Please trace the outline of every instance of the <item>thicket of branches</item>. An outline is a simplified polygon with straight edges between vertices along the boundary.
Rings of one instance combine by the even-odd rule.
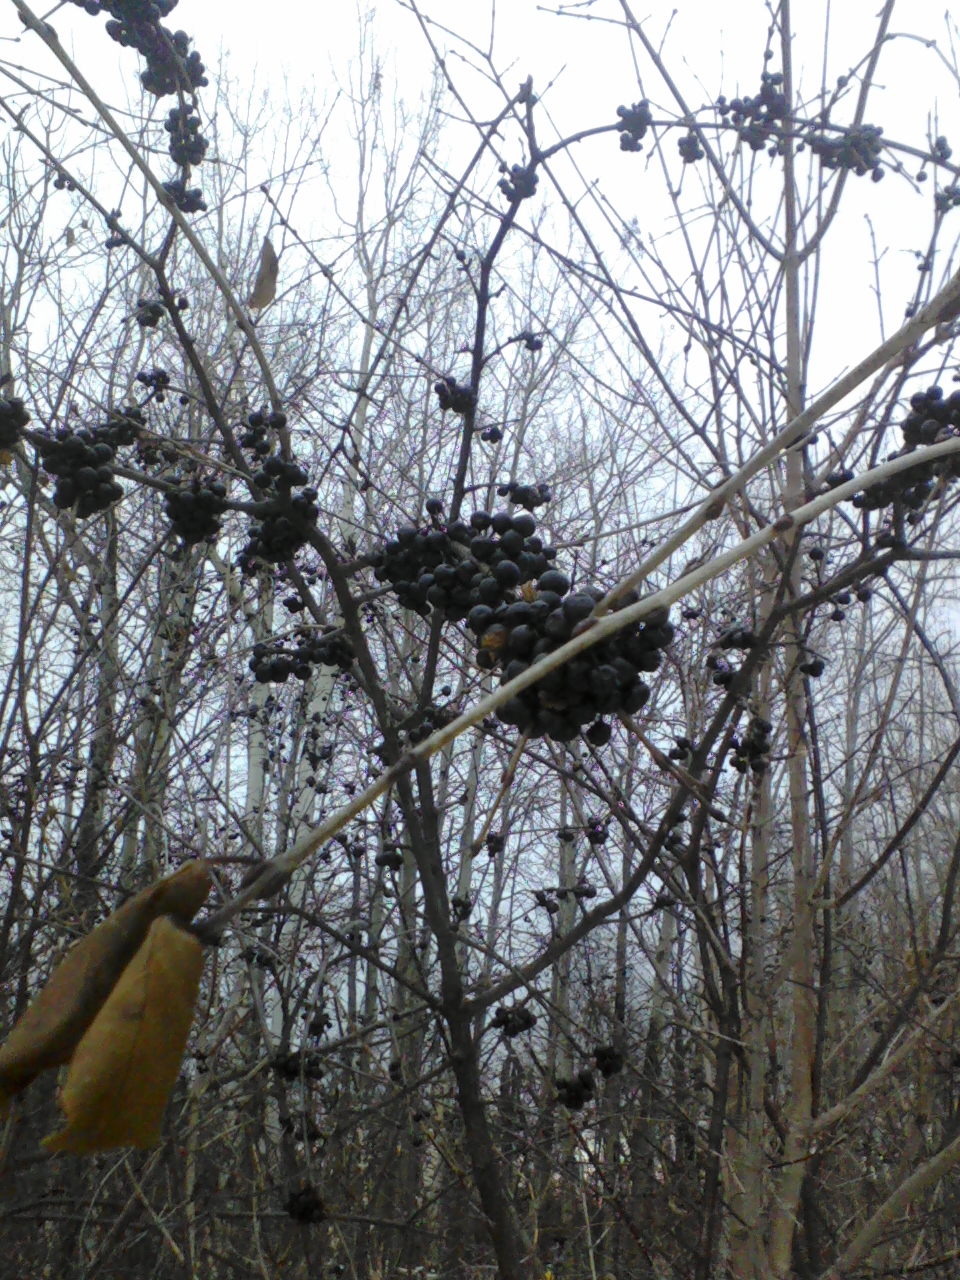
[[[0,247],[0,483],[0,1029],[7,1034],[69,945],[145,885],[195,859],[208,860],[215,892],[194,930],[207,949],[196,1021],[156,1149],[47,1157],[37,1144],[57,1123],[57,1081],[50,1072],[16,1098],[2,1129],[0,1232],[12,1275],[166,1276],[723,1277],[955,1276],[960,1258],[958,940],[960,700],[953,623],[960,459],[958,181],[945,123],[916,138],[882,130],[876,76],[894,77],[904,41],[887,0],[848,73],[802,90],[789,0],[756,33],[756,82],[712,101],[688,100],[649,24],[623,0],[542,15],[574,39],[580,20],[605,16],[637,69],[566,138],[552,132],[549,96],[407,4],[411,36],[434,50],[436,78],[413,106],[387,81],[370,21],[335,101],[249,105],[226,72],[203,67],[161,0],[80,0],[44,16],[10,0],[24,38],[2,71],[4,243]],[[823,352],[821,308],[840,306],[822,267],[833,237],[851,252],[849,202],[869,184],[878,202],[914,192],[919,272],[911,297],[888,298],[875,246],[877,298],[851,306],[843,353]],[[94,69],[74,63],[67,32],[104,14],[134,91],[123,111],[101,99]],[[641,227],[577,167],[589,147],[630,170],[663,224]],[[927,51],[939,74],[960,87],[950,40]]]

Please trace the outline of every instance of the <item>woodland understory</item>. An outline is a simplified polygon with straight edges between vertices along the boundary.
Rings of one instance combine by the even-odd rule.
[[[378,41],[378,17],[359,13],[354,63],[299,95],[277,79],[261,101],[176,27],[175,0],[71,0],[46,11],[4,0],[0,62],[0,918],[0,1271],[9,1276],[481,1280],[835,1280],[960,1276],[960,683],[956,565],[960,552],[960,169],[951,157],[960,88],[957,31],[948,14],[936,41],[903,30],[911,15],[885,0],[847,48],[819,6],[757,5],[746,82],[710,63],[692,73],[683,45],[701,5],[683,0],[670,23],[621,0],[542,5],[536,18],[551,40],[606,42],[610,100],[579,99],[574,129],[558,125],[560,90],[527,76],[523,51],[469,39],[414,0],[396,3],[433,76],[412,96]],[[869,291],[844,285],[836,254],[864,267]],[[925,133],[895,93],[924,102]],[[912,254],[908,290],[890,262]]]

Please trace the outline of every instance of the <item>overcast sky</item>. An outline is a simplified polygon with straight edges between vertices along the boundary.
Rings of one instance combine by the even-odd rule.
[[[581,17],[561,16],[533,0],[499,0],[493,56],[508,88],[514,89],[530,73],[555,126],[563,133],[611,121],[616,104],[638,99],[637,65],[642,77],[642,92],[663,110],[675,111],[667,89],[642,56],[635,65],[618,0],[582,0],[567,7]],[[903,306],[917,280],[915,251],[925,246],[931,223],[931,183],[915,190],[892,175],[878,188],[866,179],[848,182],[843,223],[824,259],[824,289],[833,290],[823,310],[820,351],[812,383],[823,383],[866,352],[879,336],[866,214],[870,215],[883,260],[881,267],[888,333],[902,321]],[[341,0],[183,0],[168,22],[187,31],[209,65],[224,51],[236,82],[295,97],[304,86],[331,100],[356,54],[360,9]],[[757,91],[769,16],[761,0],[680,0],[639,6],[633,6],[692,106],[707,105],[720,91],[730,95]],[[948,60],[951,56],[942,0],[900,0],[890,31],[908,33],[885,50],[866,118],[891,136],[923,147],[928,133],[945,133],[960,154],[960,112],[956,82],[924,41],[937,40]],[[793,5],[801,91],[815,92],[823,74],[825,20],[830,17],[825,79],[830,85],[867,52],[881,0],[806,0]],[[624,217],[637,216],[644,233],[660,233],[671,217],[660,174],[646,170],[642,158],[620,156],[614,136],[579,145],[575,155],[587,181],[597,179]],[[486,48],[490,42],[492,5],[482,0],[417,0],[449,68],[477,116],[499,107],[500,101],[468,66],[453,31]],[[361,11],[376,11],[372,31],[388,75],[407,99],[416,99],[430,78],[433,56],[414,15],[398,0],[379,0]],[[69,5],[51,13],[61,37],[106,96],[134,92],[138,60],[103,37],[102,22]],[[41,66],[35,40],[0,44],[0,55]],[[0,0],[5,11],[0,36],[14,36],[21,29],[9,0]],[[337,169],[336,132],[328,140]],[[546,123],[540,139],[550,141]]]
[[[532,74],[548,111],[562,133],[610,120],[612,107],[640,96],[631,45],[617,20],[623,15],[618,0],[566,6],[592,20],[555,14],[557,6],[529,0],[501,0],[496,6],[494,58],[510,89]],[[823,262],[839,301],[823,308],[821,356],[813,368],[823,382],[860,356],[879,338],[866,213],[870,217],[883,258],[881,277],[886,296],[887,334],[903,320],[903,305],[917,282],[915,249],[924,248],[931,224],[931,183],[916,191],[890,175],[879,189],[866,179],[848,183],[843,224]],[[284,66],[292,84],[313,83],[327,92],[355,54],[358,10],[346,3],[287,1],[275,7],[276,20],[263,22],[264,6],[256,0],[231,0],[230,5],[182,0],[177,16],[206,53],[220,44],[231,52],[233,62],[271,76]],[[691,105],[704,105],[720,93],[756,93],[769,18],[762,0],[680,0],[640,4],[631,7],[656,42],[663,41],[663,56]],[[960,98],[955,80],[923,41],[937,40],[947,59],[952,58],[942,0],[900,0],[889,30],[905,34],[886,48],[866,117],[889,136],[923,147],[929,132],[947,134],[960,156]],[[881,0],[804,0],[793,5],[800,90],[815,93],[824,71],[824,30],[829,21],[825,72],[828,86],[864,56],[875,32]],[[490,42],[492,5],[481,0],[417,0],[421,14],[433,20],[429,30],[477,114],[500,105],[462,59],[454,31],[486,49]],[[671,211],[651,186],[659,177],[620,163],[615,139],[604,138],[576,149],[586,178],[599,180],[624,214],[636,214],[647,231]],[[414,96],[429,76],[433,56],[413,14],[397,0],[378,0],[374,36],[405,96]],[[650,65],[639,59],[644,92],[654,103],[673,108],[668,92]],[[223,8],[229,8],[230,24],[222,29]]]

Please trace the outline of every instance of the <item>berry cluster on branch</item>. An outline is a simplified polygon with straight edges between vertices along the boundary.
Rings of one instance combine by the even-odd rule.
[[[476,402],[476,397],[474,392],[469,386],[458,384],[456,380],[450,376],[446,376],[433,385],[437,395],[440,408],[442,412],[451,411],[463,416],[472,410]]]
[[[200,133],[200,118],[187,106],[171,108],[164,124],[164,129],[170,134],[169,155],[179,167],[196,166],[202,162],[207,149],[207,141]]]
[[[619,713],[634,714],[647,703],[651,689],[639,676],[656,670],[675,633],[665,608],[641,623],[633,623],[594,646],[507,701],[497,710],[497,719],[534,737],[547,736],[559,742],[571,742],[589,725],[585,735],[588,742],[601,747],[610,739],[610,725],[601,717]],[[571,590],[569,579],[558,570],[548,570],[522,598],[495,608],[483,603],[471,609],[467,622],[478,638],[477,664],[486,669],[501,668],[501,683],[508,683],[593,624],[591,616],[604,591],[593,587]],[[623,608],[639,599],[634,592],[620,598],[615,607]]]
[[[879,161],[882,150],[882,128],[869,125],[854,125],[844,129],[836,136],[812,128],[807,137],[807,143],[813,153],[818,157],[825,168],[846,170],[863,177],[869,172],[874,182],[882,179],[884,171]]]
[[[777,153],[782,144],[782,127],[787,111],[786,97],[780,88],[783,82],[783,75],[779,72],[764,72],[761,76],[760,92],[755,96],[736,97],[729,102],[721,95],[717,100],[717,110],[722,118],[729,116],[741,139],[754,151],[759,151],[770,144],[772,156]]]
[[[595,1061],[597,1068],[606,1080],[622,1070],[624,1065],[624,1055],[612,1046],[598,1046],[595,1052]]]
[[[44,470],[57,479],[52,502],[60,510],[74,509],[78,518],[85,519],[112,506],[124,496],[124,490],[116,481],[113,467],[115,448],[104,439],[97,439],[97,432],[84,429],[74,432],[63,429],[53,437],[42,438],[38,445]]]
[[[200,187],[188,187],[183,177],[163,182],[162,186],[180,212],[187,214],[207,210],[207,205]]]
[[[917,464],[855,494],[851,500],[853,506],[866,511],[877,511],[892,505],[908,512],[907,521],[916,525],[937,483],[946,484],[960,476],[960,460],[951,456],[946,458]],[[911,411],[902,423],[904,448],[890,455],[889,460],[907,456],[921,446],[940,443],[956,437],[960,430],[960,390],[945,397],[939,384],[925,390],[915,393],[910,399]]]
[[[593,1099],[595,1095],[595,1083],[593,1073],[587,1068],[582,1068],[571,1080],[564,1077],[556,1077],[555,1082],[559,1102],[569,1110],[575,1111],[581,1110],[587,1102]]]
[[[172,523],[173,530],[188,545],[214,539],[220,532],[222,515],[226,509],[226,488],[220,481],[205,481],[195,476],[189,484],[169,491],[164,496],[165,513]]]
[[[433,521],[432,528],[403,525],[373,558],[376,580],[390,583],[401,605],[427,617],[433,608],[442,609],[449,620],[462,620],[476,605],[496,606],[513,597],[514,589],[548,571],[556,552],[535,535],[536,519],[530,514],[474,512],[468,524],[459,519],[444,526],[440,519],[439,499],[431,499],[427,505]]]
[[[652,115],[647,101],[643,100],[628,107],[621,105],[617,107],[616,112],[621,130],[619,141],[621,150],[627,152],[641,152],[640,144],[652,122]]]
[[[766,772],[769,762],[771,723],[763,717],[755,715],[750,719],[746,733],[741,737],[735,734],[731,740],[732,754],[731,767],[739,773],[744,774],[749,770],[758,775]]]
[[[526,1006],[515,1006],[511,1008],[504,1006],[499,1006],[491,1020],[491,1026],[500,1030],[505,1038],[514,1038],[526,1031],[531,1030],[537,1021],[536,1015]]]
[[[252,450],[261,464],[252,477],[268,499],[274,499],[277,508],[250,526],[248,541],[238,560],[238,565],[245,574],[255,573],[259,563],[280,564],[292,558],[306,543],[320,513],[316,503],[319,491],[307,485],[308,475],[296,462],[274,455],[264,459],[263,454],[271,448],[265,434],[269,423],[278,428],[286,423],[285,414],[278,412],[268,415],[257,412],[248,417],[249,428],[241,437],[241,445]]]
[[[192,107],[182,100],[209,84],[199,52],[190,49],[191,37],[182,30],[171,31],[160,22],[176,7],[178,0],[72,0],[92,16],[107,13],[106,33],[119,45],[135,49],[147,64],[140,77],[144,90],[158,98],[174,94],[180,95],[180,104],[170,110],[163,127],[170,136],[168,152],[176,165],[184,169],[201,164],[207,149],[207,142],[200,132],[200,119]],[[199,187],[187,187],[183,177],[162,184],[180,212],[193,213],[207,209]],[[114,230],[106,247],[121,247],[127,240]],[[56,185],[70,186],[68,180],[58,180]]]
[[[761,76],[761,86],[757,95],[738,97],[728,100],[722,94],[716,101],[715,107],[721,119],[734,127],[740,140],[756,152],[766,149],[771,157],[784,154],[788,129],[789,105],[782,89],[783,73],[764,71]],[[885,176],[881,161],[883,128],[867,124],[858,124],[833,130],[828,128],[828,117],[824,115],[815,120],[806,122],[797,121],[798,152],[807,146],[826,169],[849,171],[860,177],[869,173],[875,183]],[[683,148],[688,139],[681,141],[681,153],[687,161]],[[939,157],[934,147],[934,161]]]
[[[287,648],[280,639],[271,645],[259,643],[254,646],[249,668],[259,684],[284,683],[292,676],[301,681],[309,680],[315,665],[336,669],[342,672],[349,671],[355,658],[348,639],[341,632],[332,630],[329,634],[320,635],[305,633],[298,635],[296,646]]]
[[[500,172],[508,176],[503,177],[498,183],[498,189],[514,204],[533,197],[536,191],[539,179],[535,170],[531,167],[514,164],[508,169],[505,164],[500,166]]]
[[[267,431],[279,431],[287,425],[287,415],[281,411],[269,411],[264,409],[252,411],[247,417],[245,430],[238,439],[241,447],[251,450],[256,458],[263,458],[271,453],[272,447]]]
[[[177,5],[178,0],[99,0],[73,0],[94,17],[105,11],[111,16],[105,28],[109,37],[124,47],[134,48],[144,59],[147,65],[140,78],[145,91],[159,97],[179,92],[191,93],[208,83],[199,53],[189,50],[190,38],[182,29],[172,32],[161,24],[161,19],[167,17]]]
[[[0,450],[11,450],[19,440],[21,432],[30,421],[30,415],[21,399],[16,397],[5,399],[0,397]]]

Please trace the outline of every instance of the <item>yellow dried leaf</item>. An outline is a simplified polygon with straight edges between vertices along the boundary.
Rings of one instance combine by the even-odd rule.
[[[279,268],[278,258],[269,238],[265,237],[263,243],[253,290],[248,300],[248,305],[252,308],[263,308],[275,299]]]
[[[59,1098],[67,1126],[43,1140],[48,1150],[81,1153],[125,1146],[150,1147],[159,1140],[164,1109],[175,1082],[192,1020],[203,963],[203,949],[197,938],[180,927],[171,917],[163,916],[153,922],[147,936],[79,1044],[72,1060]]]
[[[210,891],[210,877],[205,862],[197,861],[182,867],[178,872],[137,894],[71,948],[0,1047],[0,1116],[6,1111],[10,1098],[26,1087],[40,1072],[69,1062],[81,1038],[95,1018],[126,967],[141,946],[154,919],[167,913],[186,923],[192,919]]]
[[[152,903],[154,916],[171,915],[183,924],[191,922],[209,894],[211,883],[210,875],[205,861],[199,860],[187,864],[173,875],[158,882],[152,889],[154,896]]]

